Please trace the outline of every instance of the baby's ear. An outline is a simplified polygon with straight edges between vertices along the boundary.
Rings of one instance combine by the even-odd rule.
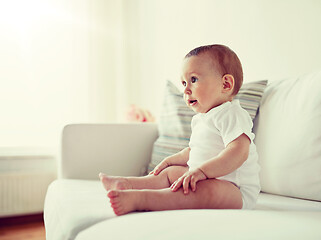
[[[234,88],[235,82],[234,78],[231,74],[227,74],[222,77],[223,86],[222,91],[224,93],[228,93],[228,92],[232,93]]]

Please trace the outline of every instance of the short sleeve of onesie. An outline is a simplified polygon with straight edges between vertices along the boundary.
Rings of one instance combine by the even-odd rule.
[[[254,138],[254,134],[252,132],[253,123],[248,113],[240,106],[239,101],[232,101],[230,108],[225,108],[218,112],[215,119],[213,119],[215,126],[221,134],[225,147],[231,142],[237,138],[244,133],[248,136],[252,143]]]

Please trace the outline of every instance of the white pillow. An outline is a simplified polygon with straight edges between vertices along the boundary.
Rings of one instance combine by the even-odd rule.
[[[261,170],[260,174],[262,191],[269,193],[321,201],[321,71],[312,74],[292,79],[287,79],[269,84],[265,91],[260,107],[259,114],[255,122],[254,132],[256,133],[256,143],[259,155],[259,162],[261,166]]]

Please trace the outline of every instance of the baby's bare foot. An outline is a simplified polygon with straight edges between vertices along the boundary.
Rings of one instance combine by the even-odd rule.
[[[111,207],[113,208],[114,212],[117,216],[123,215],[134,211],[139,210],[139,199],[137,195],[138,191],[124,190],[126,191],[118,190],[112,190],[107,193],[107,195],[110,199]]]
[[[105,174],[101,173],[100,172],[99,177],[104,187],[107,191],[112,190],[119,190],[132,189],[132,187],[129,181],[125,178],[119,177],[108,176]]]

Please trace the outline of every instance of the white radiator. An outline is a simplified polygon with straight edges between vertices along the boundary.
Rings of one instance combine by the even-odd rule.
[[[0,156],[0,217],[5,217],[17,215],[21,215],[39,213],[43,212],[44,201],[47,189],[49,185],[56,177],[56,161],[54,156],[3,156]]]

